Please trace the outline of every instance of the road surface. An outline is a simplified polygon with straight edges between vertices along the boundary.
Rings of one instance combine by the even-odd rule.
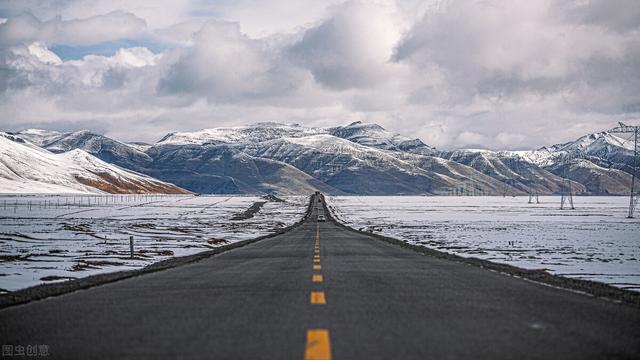
[[[476,267],[423,255],[337,226],[329,222],[317,223],[315,214],[300,226],[287,233],[220,254],[195,263],[0,310],[0,344],[13,346],[47,345],[48,358],[83,359],[118,358],[297,359],[578,359],[640,358],[640,311],[636,308],[511,277]]]

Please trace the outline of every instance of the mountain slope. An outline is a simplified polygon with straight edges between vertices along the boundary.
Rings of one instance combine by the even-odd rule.
[[[357,121],[346,126],[342,126],[326,129],[327,133],[337,137],[341,138],[366,146],[385,150],[400,151],[424,154],[429,154],[433,152],[433,149],[425,144],[419,139],[413,139],[397,134],[393,134],[377,124],[366,124],[360,121]]]
[[[104,136],[85,131],[62,133],[31,129],[20,133],[54,152],[63,152],[80,148],[107,162],[177,184],[192,191],[203,193],[261,193],[298,194],[318,190],[331,194],[448,194],[525,195],[532,187],[540,194],[560,194],[564,176],[573,181],[576,194],[627,194],[633,165],[633,148],[628,141],[607,132],[586,135],[574,141],[529,151],[506,151],[472,150],[438,151],[419,140],[392,133],[377,124],[355,122],[345,126],[329,127],[307,127],[296,124],[262,123],[246,126],[213,128],[192,132],[177,132],[168,134],[155,144],[125,144]]]
[[[264,142],[258,147],[252,146],[255,156],[274,159],[293,165],[310,175],[348,193],[361,194],[445,194],[466,180],[479,188],[488,188],[487,193],[500,187],[498,182],[491,178],[483,175],[468,167],[441,159],[428,156],[369,147],[327,134],[296,138],[286,138]]]
[[[634,150],[632,142],[616,135],[604,131],[583,136],[571,142],[544,147],[535,151],[513,152],[528,162],[539,166],[560,177],[566,177],[583,185],[585,193],[599,195],[609,194],[622,195],[628,194],[631,182],[631,174],[634,170]]]
[[[524,152],[518,152],[518,154],[528,161],[540,166],[550,166],[557,162],[566,161],[571,158],[582,158],[586,156],[594,157],[606,160],[612,163],[623,164],[633,166],[633,143],[613,134],[603,131],[603,132],[586,135],[579,138],[574,141],[562,144],[558,144],[532,151]]]
[[[319,190],[327,193],[338,194],[342,192],[322,182],[315,179],[296,168],[278,161],[254,157],[228,145],[211,143],[202,145],[181,145],[167,144],[154,146],[147,151],[154,160],[150,167],[145,172],[157,178],[172,182],[191,190],[204,193],[275,193],[284,195],[291,194],[303,194]]]
[[[166,136],[151,149],[159,149],[165,145],[182,146],[200,146],[225,145],[257,158],[268,159],[288,164],[339,191],[356,194],[444,194],[459,186],[462,181],[476,183],[478,188],[486,187],[489,194],[502,186],[496,181],[462,165],[452,164],[434,166],[435,163],[448,162],[419,154],[430,153],[434,150],[418,140],[392,134],[378,125],[356,122],[343,127],[323,128],[307,128],[296,125],[287,125],[272,123],[263,123],[252,126],[210,129],[189,133],[173,133]],[[151,150],[147,152],[156,159],[161,151]],[[170,179],[193,190],[193,184],[180,183],[178,179]],[[459,172],[451,172],[450,167],[457,167]],[[150,172],[155,176],[168,180],[154,172]],[[470,175],[471,179],[465,178],[464,174]]]
[[[473,150],[458,150],[454,151],[442,152],[437,155],[457,163],[464,164],[502,183],[500,192],[514,194],[512,190],[515,189],[515,194],[528,192],[531,183],[540,195],[560,193],[562,183],[562,178],[551,172],[534,164],[528,162],[518,155],[510,153]],[[580,191],[584,191],[584,187],[579,186],[575,187]],[[510,186],[513,189],[505,188]]]
[[[249,126],[225,127],[208,129],[192,132],[177,132],[168,134],[156,143],[159,145],[202,145],[206,143],[223,143],[230,144],[262,142],[287,137],[301,137],[326,133],[326,129],[320,128],[310,128],[301,126],[297,124],[290,125],[275,123],[257,123]]]
[[[55,154],[35,146],[18,137],[4,133],[0,133],[0,192],[9,193],[47,193],[51,192],[60,193],[99,193],[103,192],[112,193],[185,193],[187,192],[171,184],[165,183],[140,174],[133,173],[102,161],[87,153],[82,150],[77,149],[61,154]]]
[[[575,184],[575,192],[589,194],[624,194],[626,181],[624,171],[631,171],[632,156],[627,142],[606,132],[584,136],[573,142],[527,152],[504,152],[461,150],[453,151],[438,151],[420,141],[391,133],[378,125],[356,122],[348,125],[328,128],[311,128],[273,123],[263,123],[250,126],[211,129],[190,133],[175,133],[167,135],[159,144],[225,144],[255,157],[276,160],[293,166],[337,189],[354,194],[441,194],[464,188],[463,193],[470,191],[487,194],[526,194],[532,186],[539,194],[558,194],[561,189],[563,173],[553,163],[565,164],[578,154],[592,163],[585,171],[572,171],[567,175]],[[604,171],[606,168],[619,171]]]
[[[380,134],[385,136],[384,140],[378,141],[375,137],[367,136],[371,144],[376,143],[379,147],[396,149],[400,146],[415,147],[411,140],[388,134],[385,130],[379,127],[372,132],[356,123],[344,128],[308,128],[297,125],[286,125],[274,123],[261,123],[253,126],[211,129],[190,133],[173,133],[166,136],[147,153],[156,159],[160,158],[165,151],[162,147],[169,145],[181,147],[185,149],[195,146],[205,147],[210,146],[224,147],[229,152],[231,148],[262,162],[269,160],[298,169],[315,179],[314,187],[322,185],[333,193],[378,194],[428,194],[441,191],[454,185],[442,179],[437,174],[429,173],[387,154],[383,151],[332,135],[332,133],[357,140],[365,141],[365,135]],[[241,179],[247,177],[257,179],[252,173],[251,167],[244,165],[245,173],[237,171],[232,175],[227,171],[217,169],[216,175],[224,174],[233,178],[236,183],[247,182]],[[181,182],[178,178],[172,180],[189,188],[193,188],[194,184]],[[153,170],[151,174],[162,178],[164,177]],[[181,161],[194,160],[192,149],[192,157]],[[220,159],[229,161],[229,157]],[[153,169],[157,169],[156,162]]]
[[[153,161],[148,155],[132,146],[86,130],[82,130],[74,132],[63,134],[59,136],[52,141],[45,144],[43,147],[48,150],[55,153],[66,152],[75,149],[83,150],[107,162],[130,169],[139,170],[148,166]]]
[[[586,194],[595,194],[602,195],[606,194],[625,195],[629,193],[631,182],[631,175],[621,170],[601,167],[585,159],[576,159],[566,162],[558,162],[546,168],[554,173],[568,178],[581,184],[585,188],[582,192]]]
[[[64,134],[60,132],[40,129],[27,129],[21,131],[9,134],[18,136],[23,139],[27,141],[40,147],[44,147],[48,144],[54,141],[64,135]]]

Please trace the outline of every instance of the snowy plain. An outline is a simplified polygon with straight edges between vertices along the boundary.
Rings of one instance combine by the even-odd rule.
[[[254,196],[136,195],[0,195],[0,292],[12,291],[46,282],[59,281],[107,272],[139,268],[167,258],[192,254],[227,244],[272,233],[296,222],[304,215],[308,201],[306,196],[283,197],[284,202],[277,202]],[[255,203],[267,201],[252,218],[244,219],[240,215]],[[129,236],[134,236],[135,257],[130,259]]]
[[[608,283],[617,287],[640,291],[640,219],[627,219],[629,197],[574,197],[575,210],[559,210],[560,200],[558,196],[540,197],[540,204],[528,204],[528,197],[472,197],[374,196],[328,196],[327,201],[331,211],[338,220],[351,227],[403,240],[407,242],[466,257],[474,257],[530,269],[545,269],[554,274]]]

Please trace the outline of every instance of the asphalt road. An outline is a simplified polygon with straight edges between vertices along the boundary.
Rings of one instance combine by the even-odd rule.
[[[290,232],[217,255],[198,262],[60,296],[0,310],[0,343],[12,345],[48,345],[49,358],[80,359],[121,358],[298,359],[589,359],[640,358],[640,309],[530,282],[465,264],[430,257],[338,227],[330,222],[318,223],[312,218]]]

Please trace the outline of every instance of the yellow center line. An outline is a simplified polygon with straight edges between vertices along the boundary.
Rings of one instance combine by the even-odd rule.
[[[310,300],[311,304],[322,304],[322,305],[326,304],[326,300],[324,291],[312,291],[311,293]]]
[[[329,331],[326,329],[309,329],[307,332],[307,336],[305,348],[305,360],[331,360],[331,355]],[[314,249],[313,268],[315,270],[321,270],[320,259],[320,224],[317,223]],[[326,300],[324,291],[312,291],[310,294],[310,300],[311,304],[326,304]],[[312,282],[321,283],[323,282],[323,274],[312,274]]]
[[[331,360],[331,356],[330,341],[329,331],[325,329],[308,329],[307,332],[307,336],[305,349],[305,353],[304,360]]]

